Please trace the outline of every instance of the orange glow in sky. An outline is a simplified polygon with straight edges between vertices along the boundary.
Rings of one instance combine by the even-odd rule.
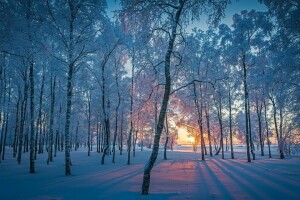
[[[188,137],[188,134],[186,128],[180,128],[182,127],[178,128],[178,136],[177,143],[180,144],[190,144],[194,142],[194,138],[190,137]]]

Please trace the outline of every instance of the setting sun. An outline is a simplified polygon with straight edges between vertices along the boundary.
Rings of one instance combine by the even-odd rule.
[[[188,137],[188,142],[193,143],[195,142],[195,138],[193,137]]]
[[[179,128],[178,131],[178,138],[177,143],[180,144],[189,144],[194,143],[195,140],[194,137],[189,137],[186,128]]]

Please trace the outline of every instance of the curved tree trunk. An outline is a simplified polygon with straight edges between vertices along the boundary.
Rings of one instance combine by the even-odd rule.
[[[145,167],[144,172],[142,188],[142,193],[143,195],[147,195],[149,191],[151,171],[157,158],[159,148],[159,144],[162,131],[163,130],[164,120],[166,113],[167,108],[170,94],[171,86],[170,68],[171,56],[173,49],[177,33],[177,28],[182,11],[184,5],[184,1],[180,1],[180,4],[176,12],[176,14],[174,20],[174,24],[173,24],[171,36],[169,41],[168,48],[165,58],[165,81],[164,93],[162,103],[156,128],[153,146],[152,152],[150,157]]]

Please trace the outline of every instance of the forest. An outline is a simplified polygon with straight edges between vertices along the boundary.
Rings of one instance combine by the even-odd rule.
[[[136,151],[151,150],[143,171],[142,194],[148,194],[150,183],[150,175],[160,151],[164,154],[164,160],[168,159],[167,152],[171,151],[179,145],[179,129],[186,134],[184,138],[203,161],[209,157],[220,155],[222,159],[235,159],[235,145],[242,145],[246,151],[244,159],[251,163],[258,156],[285,158],[300,154],[300,5],[298,0],[256,0],[268,9],[264,12],[253,9],[238,11],[231,18],[231,24],[220,23],[228,6],[237,2],[233,0],[93,0],[0,0],[0,165],[5,163],[6,159],[13,157],[15,164],[22,165],[24,158],[29,159],[28,173],[34,174],[38,169],[36,162],[43,157],[49,166],[60,152],[64,155],[64,164],[60,167],[61,174],[72,175],[72,163],[77,161],[71,156],[78,150],[86,152],[86,156],[90,156],[92,152],[97,152],[99,166],[117,162],[118,157],[123,156],[125,164],[129,165],[134,161]],[[200,28],[199,20],[208,24],[207,29]],[[279,151],[272,151],[274,147]]]

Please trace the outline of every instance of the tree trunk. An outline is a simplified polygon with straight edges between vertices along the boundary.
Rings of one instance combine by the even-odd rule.
[[[152,152],[150,157],[144,169],[144,172],[142,188],[142,194],[144,195],[148,195],[150,183],[150,179],[151,171],[157,158],[159,148],[159,144],[162,131],[163,130],[164,120],[166,113],[167,108],[170,94],[171,86],[170,68],[171,56],[174,47],[174,43],[176,38],[177,32],[177,28],[182,11],[185,1],[180,1],[180,4],[176,12],[176,13],[172,30],[171,36],[169,40],[168,49],[166,53],[165,60],[165,81],[164,93],[158,121],[156,130],[154,138],[154,142]]]
[[[115,163],[115,153],[116,149],[115,151],[116,142],[118,131],[118,120],[119,108],[121,101],[120,93],[119,88],[118,75],[117,64],[115,64],[116,80],[117,91],[118,97],[118,101],[117,106],[115,112],[116,112],[115,121],[115,126],[113,142],[113,157],[112,162]]]
[[[134,130],[133,129],[133,105],[134,83],[134,77],[135,57],[134,53],[135,54],[134,48],[133,47],[132,58],[132,73],[131,84],[131,88],[130,105],[130,129],[128,138],[127,143],[127,147],[128,155],[127,164],[129,165],[131,161],[130,155],[132,139],[132,135]]]
[[[71,175],[71,164],[70,145],[70,122],[71,112],[72,102],[73,78],[74,68],[73,64],[70,64],[69,67],[67,80],[67,102],[66,113],[65,132],[64,144],[65,148],[65,175],[67,176]]]
[[[54,80],[52,84],[52,78],[51,81],[51,90],[50,94],[51,98],[50,115],[49,133],[49,145],[48,156],[47,165],[48,163],[53,161],[53,129],[54,115],[55,97],[55,91],[56,81],[56,77],[54,77]]]
[[[55,139],[54,153],[54,157],[56,157],[58,148],[59,146],[59,132],[60,131],[56,130]]]
[[[97,153],[100,153],[100,134],[99,127],[100,129],[98,120],[97,118],[96,131],[96,138],[97,142],[96,145]]]
[[[20,124],[19,139],[18,155],[17,158],[18,164],[21,164],[22,151],[23,141],[23,137],[25,121],[27,108],[27,104],[28,90],[27,73],[28,72],[25,72],[24,79],[24,94],[21,106],[21,119]]]
[[[267,115],[267,108],[266,103],[264,98],[264,113],[265,117],[266,129],[267,143],[268,144],[269,158],[273,157],[271,155],[271,150],[270,145],[271,145],[269,137],[269,129]]]
[[[250,109],[250,102],[248,97],[248,117],[249,123],[248,121],[249,129],[250,145],[251,152],[253,160],[255,160],[255,150],[252,134],[251,122]]]
[[[92,146],[91,141],[91,92],[89,92],[87,100],[88,101],[87,104],[88,102],[87,108],[88,112],[87,110],[88,114],[88,136],[87,140],[88,150],[88,156],[90,156],[91,148],[91,144]]]
[[[108,118],[106,118],[104,122],[104,123],[105,139],[104,137],[105,141],[105,145],[102,156],[101,163],[103,166],[104,164],[105,158],[106,154],[107,156],[109,152],[108,153],[109,148],[110,136],[110,122]]]
[[[9,80],[9,87],[8,100],[7,107],[5,124],[5,129],[3,141],[3,145],[2,160],[4,160],[5,156],[5,151],[6,141],[8,129],[9,119],[9,113],[11,97],[11,89],[12,91],[11,87],[10,82]]]
[[[60,150],[60,121],[62,110],[62,108],[60,104],[59,112],[58,121],[57,119],[58,125],[57,125],[58,127],[56,128],[56,132],[55,147],[54,156],[55,158],[57,154],[57,150],[61,151]]]
[[[285,142],[283,136],[283,107],[284,106],[280,105],[279,110],[280,123],[279,124],[279,136],[280,140],[279,141],[280,157],[281,159],[285,158],[284,154]]]
[[[164,146],[164,160],[167,160],[167,147],[169,139],[169,132],[168,123],[167,112],[166,114],[166,118],[165,116],[166,120],[166,138]]]
[[[210,124],[209,109],[209,105],[208,103],[207,108],[205,113],[206,115],[207,131],[208,137],[209,147],[210,157],[211,157],[213,156],[212,149],[211,137],[210,128]]]
[[[44,72],[44,68],[43,67],[43,72],[42,79],[40,95],[39,100],[39,107],[37,123],[36,130],[35,147],[35,159],[37,158],[38,146],[38,137],[39,133],[38,135],[40,129],[38,128],[42,126],[41,122],[42,114],[42,106],[43,100],[44,88],[45,76]],[[41,134],[40,132],[40,136],[41,138]]]
[[[9,84],[8,96],[8,100],[6,108],[7,110],[6,109],[6,114],[4,113],[6,115],[5,117],[5,121],[4,120],[3,123],[4,125],[4,121],[5,123],[5,128],[3,140],[3,147],[2,156],[2,160],[4,160],[5,154],[6,138],[7,136],[8,124],[9,116],[8,118],[9,114],[10,106],[11,101],[10,103],[11,95],[11,89],[10,80],[9,82],[8,86]],[[0,154],[1,156],[1,152]]]
[[[281,142],[281,138],[279,137],[279,133],[277,121],[277,117],[276,116],[277,112],[274,98],[270,95],[269,96],[269,97],[272,103],[273,109],[273,115],[275,130],[278,143],[279,152],[281,160],[282,159],[284,159],[284,156]]]
[[[7,89],[6,70],[6,55],[7,54],[3,53],[3,67],[1,63],[0,66],[0,85],[1,83],[0,90],[0,126],[1,130],[0,143],[0,164],[1,162],[1,155],[2,155],[4,159],[5,148],[5,138],[6,138],[8,115],[9,107],[5,106],[6,102],[6,98],[7,94],[6,95]],[[11,91],[11,87],[9,90],[9,94]],[[10,99],[8,102],[8,106],[10,103]],[[9,95],[9,100],[10,98],[10,93]],[[3,97],[3,102],[2,99],[2,95]],[[3,155],[2,152],[2,148],[3,150]]]
[[[74,146],[75,150],[76,152],[77,150],[79,145],[78,144],[78,135],[79,125],[79,121],[77,120],[76,130],[75,137],[75,148]]]
[[[15,158],[17,153],[18,141],[19,124],[19,112],[21,97],[20,91],[18,91],[18,96],[16,110],[16,114],[15,129],[14,137],[13,148],[13,157]]]
[[[117,136],[118,130],[118,112],[119,102],[116,110],[115,125],[115,127],[113,141],[113,155],[112,162],[115,163],[115,151],[116,151],[115,149]]]
[[[219,92],[220,97],[220,101],[218,106],[217,104],[217,112],[219,124],[220,130],[220,146],[216,153],[217,156],[221,150],[222,153],[222,159],[224,159],[224,150],[223,137],[224,139],[223,134],[223,128],[222,113],[222,100],[221,95]]]
[[[193,85],[194,101],[195,106],[197,111],[197,118],[198,118],[197,120],[199,128],[201,141],[201,152],[202,160],[205,160],[204,149],[204,139],[203,135],[202,118],[202,109],[200,110],[199,106],[198,97],[197,98],[195,83]],[[202,108],[202,106],[200,107]]]
[[[232,102],[231,97],[232,99],[231,94],[231,89],[229,86],[229,127],[230,141],[231,155],[231,159],[234,159],[233,143],[233,139],[232,126]]]
[[[258,120],[259,132],[259,139],[261,150],[261,156],[264,156],[264,141],[262,133],[262,121],[261,117],[262,113],[262,105],[261,101],[259,104],[257,97],[256,100],[256,111]]]
[[[124,118],[123,109],[122,112],[121,124],[120,131],[120,155],[122,155],[123,151],[123,124]]]
[[[5,71],[5,61],[6,57],[5,53],[0,53],[3,54],[3,66],[1,62],[0,65],[0,128],[1,130],[0,135],[1,133],[0,140],[0,155],[1,157],[2,147],[2,142],[3,132],[2,134],[4,127],[4,121],[2,117],[2,114],[4,110],[4,105],[5,101],[2,102],[2,97],[4,97],[6,96],[5,91],[6,88],[4,87],[5,83],[4,72],[2,71]],[[0,162],[1,164],[1,159]]]
[[[243,68],[243,76],[244,94],[244,104],[245,114],[245,118],[246,128],[245,126],[246,134],[246,140],[247,152],[247,156],[248,162],[251,162],[250,152],[249,137],[249,130],[248,107],[248,97],[247,80],[247,73],[245,59],[245,55],[243,55],[243,64],[242,62]]]

